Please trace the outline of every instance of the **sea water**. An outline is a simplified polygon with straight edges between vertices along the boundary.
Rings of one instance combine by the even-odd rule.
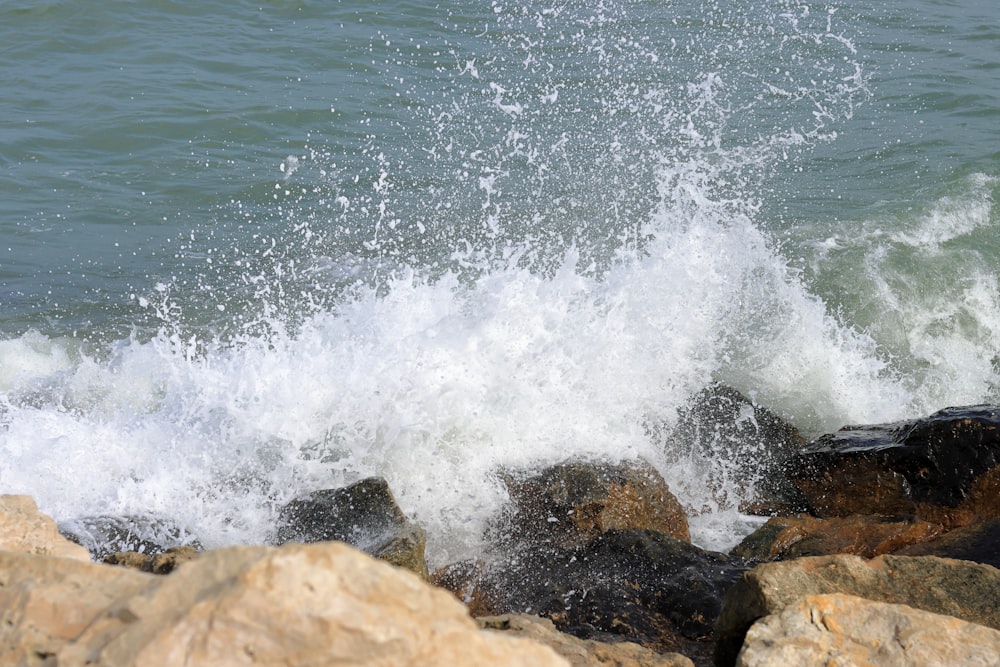
[[[732,386],[813,436],[848,423],[887,421],[1000,398],[1000,252],[996,205],[1000,182],[1000,15],[991,2],[913,0],[876,7],[860,2],[563,1],[559,2],[109,2],[51,1],[0,4],[0,492],[29,494],[60,522],[93,515],[153,514],[168,517],[209,546],[266,541],[281,505],[304,492],[385,476],[403,509],[425,527],[436,565],[478,553],[484,528],[507,499],[496,471],[537,467],[573,458],[647,461],[659,469],[692,516],[694,542],[719,550],[734,544],[750,525],[710,482],[715,462],[681,454],[657,436],[692,394],[715,381]]]

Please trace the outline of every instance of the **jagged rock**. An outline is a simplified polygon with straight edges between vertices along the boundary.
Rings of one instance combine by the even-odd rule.
[[[59,534],[56,522],[50,517],[39,512],[37,505],[31,497],[20,495],[0,495],[0,550],[45,555],[89,561],[91,556],[86,549],[68,540]]]
[[[653,530],[606,531],[584,546],[562,547],[551,545],[531,545],[506,558],[497,558],[487,564],[471,588],[474,599],[492,608],[481,610],[492,615],[511,613],[535,614],[551,619],[560,630],[581,638],[630,640],[658,651],[678,650],[687,654],[690,643],[709,639],[726,590],[745,568],[740,560],[707,551]]]
[[[145,515],[111,516],[88,516],[65,521],[59,524],[59,531],[71,540],[85,547],[95,561],[101,561],[112,554],[120,552],[136,552],[142,554],[155,555],[174,547],[189,546],[199,550],[202,548],[196,536],[167,518],[149,514]]]
[[[585,544],[602,533],[612,530],[644,529],[658,531],[684,541],[690,540],[686,514],[660,474],[646,464],[640,462],[619,464],[575,462],[550,467],[540,472],[523,475],[506,474],[505,478],[514,511],[491,530],[494,540],[502,549],[517,549],[517,543],[550,544],[567,547]]]
[[[906,547],[898,551],[896,555],[923,556],[934,556],[978,562],[1000,568],[1000,518],[980,521],[954,530],[935,540]]]
[[[173,547],[161,553],[153,555],[136,552],[120,552],[109,555],[102,560],[106,564],[123,566],[153,574],[169,574],[182,563],[194,559],[201,552],[193,547],[187,546],[183,547]]]
[[[895,552],[908,545],[931,541],[945,532],[941,525],[919,520],[890,520],[883,517],[863,516],[823,519],[800,515],[793,517],[773,517],[730,551],[731,555],[754,561],[785,560],[800,557],[839,554],[852,554],[870,558],[879,555]]]
[[[794,427],[774,413],[727,386],[714,384],[697,393],[679,412],[677,424],[667,434],[657,433],[652,434],[665,442],[668,457],[697,459],[700,466],[708,470],[707,482],[713,491],[720,506],[792,513],[803,510],[798,493],[780,474],[780,466],[787,459],[796,454],[805,441]],[[731,491],[737,491],[738,497],[728,497]]]
[[[479,630],[458,602],[409,573],[377,561],[344,544],[328,543],[280,547],[235,547],[207,553],[165,578],[103,565],[0,551],[0,664],[48,664],[117,667],[251,664],[276,667],[294,664],[526,665],[564,666],[568,664],[549,649],[533,642]]]
[[[288,503],[280,512],[279,523],[273,543],[277,545],[294,542],[342,541],[383,560],[412,571],[427,579],[428,573],[425,557],[426,540],[422,529],[407,518],[398,506],[385,480],[378,478],[367,478],[345,488],[317,491]]]
[[[805,596],[842,593],[880,602],[903,604],[934,613],[947,615],[1000,630],[1000,570],[976,563],[931,557],[881,556],[871,560],[848,555],[803,558],[760,565],[744,574],[728,593],[716,627],[716,664],[722,667],[733,665],[747,630],[758,618],[777,613]]]
[[[677,653],[660,654],[630,642],[608,643],[579,639],[558,631],[549,619],[523,614],[510,614],[476,619],[481,628],[530,639],[550,647],[569,662],[572,667],[695,667],[689,658]]]
[[[851,596],[833,594],[808,596],[788,606],[778,614],[762,618],[750,628],[737,661],[738,667],[798,667],[804,665],[893,665],[903,667],[952,667],[956,665],[990,667],[1000,664],[1000,634],[997,630],[947,616],[931,613],[903,605],[882,603]]]
[[[447,565],[438,569],[430,575],[429,581],[434,585],[449,591],[465,604],[471,616],[476,617],[486,617],[495,614],[500,607],[498,601],[489,597],[491,593],[490,586],[480,585],[488,575],[489,567],[484,561],[465,560]]]
[[[962,525],[976,516],[1000,516],[1000,408],[993,406],[971,406],[944,409],[926,418],[883,425],[849,426],[818,438],[785,464],[785,475],[805,497],[810,513],[823,517],[857,514],[912,515],[951,527]]]

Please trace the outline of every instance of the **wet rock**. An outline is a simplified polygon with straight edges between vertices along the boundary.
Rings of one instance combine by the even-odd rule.
[[[836,594],[808,596],[786,607],[778,614],[762,618],[750,628],[736,663],[739,667],[798,667],[802,665],[894,665],[918,667],[951,667],[955,665],[980,665],[984,667],[1000,664],[1000,634],[997,630],[954,618],[901,605],[876,602],[857,597]]]
[[[811,513],[821,517],[844,516],[853,514],[912,515],[951,527],[965,524],[977,515],[1000,516],[1000,408],[993,406],[971,406],[944,409],[926,418],[883,425],[851,426],[821,437],[808,445],[784,465],[785,475],[803,495]]]
[[[608,643],[579,639],[558,631],[550,620],[525,614],[510,614],[476,619],[481,628],[529,639],[550,647],[574,667],[695,667],[689,658],[677,653],[660,654],[630,642]]]
[[[136,552],[120,552],[106,556],[102,561],[107,564],[123,566],[153,574],[169,574],[181,564],[197,557],[200,551],[194,547],[187,546],[183,547],[173,547],[161,553],[153,555]]]
[[[458,602],[409,573],[382,563],[340,542],[282,547],[238,547],[209,552],[165,578],[103,565],[0,551],[0,664],[48,664],[116,667],[256,664],[275,667],[294,664],[530,665],[561,666],[568,664],[550,649],[527,640],[480,631]]]
[[[728,593],[716,627],[716,664],[722,667],[733,665],[748,629],[759,618],[777,613],[806,596],[840,593],[893,604],[903,604],[929,612],[950,616],[1000,630],[1000,570],[976,563],[931,557],[913,557],[886,555],[868,561],[856,556],[838,555],[801,558],[796,560],[762,564],[744,574]]]
[[[196,536],[174,522],[163,517],[148,514],[121,516],[88,516],[65,521],[59,524],[59,531],[68,538],[86,548],[94,560],[101,561],[112,554],[120,552],[136,552],[142,554],[155,555],[174,547],[189,546],[198,550],[202,548]]]
[[[796,454],[805,441],[794,427],[771,411],[727,386],[714,384],[699,392],[679,412],[677,423],[671,431],[661,435],[668,453],[675,458],[694,458],[709,472],[707,482],[715,493],[717,502],[724,507],[743,506],[744,510],[754,509],[758,512],[794,513],[803,509],[801,500],[795,488],[787,483],[780,473],[781,463]],[[729,497],[734,489],[739,497]]]
[[[20,495],[0,495],[0,550],[19,552],[89,561],[91,556],[88,551],[59,534],[56,522],[50,517],[39,512],[37,505],[31,497]]]
[[[906,547],[895,553],[899,555],[918,556],[934,556],[971,561],[989,565],[1000,569],[1000,519],[993,518],[976,522],[950,532],[935,540]]]
[[[520,476],[508,473],[505,479],[512,502],[513,513],[493,528],[492,533],[495,542],[505,549],[517,548],[517,543],[552,544],[565,547],[584,544],[606,531],[638,529],[657,531],[685,541],[690,539],[686,514],[660,474],[643,462],[615,464],[582,462],[575,462],[553,466],[540,472]]]
[[[426,540],[422,529],[407,518],[398,506],[385,480],[378,478],[369,478],[343,488],[317,491],[288,503],[280,512],[279,523],[273,543],[277,545],[294,542],[342,541],[371,555],[414,572],[427,579],[428,573],[425,557]]]
[[[905,546],[934,540],[945,532],[941,525],[919,520],[893,520],[876,516],[854,516],[839,518],[819,519],[805,515],[792,517],[773,517],[730,551],[731,555],[754,561],[785,560],[800,557],[839,554],[851,554],[870,557],[896,552]]]
[[[656,650],[687,652],[692,642],[709,640],[726,591],[745,569],[742,561],[704,550],[654,530],[610,531],[597,536],[591,543],[570,547],[539,545],[524,548],[508,558],[493,560],[475,583],[477,599],[492,604],[491,614],[528,613],[550,618],[559,630],[581,638],[630,640]]]

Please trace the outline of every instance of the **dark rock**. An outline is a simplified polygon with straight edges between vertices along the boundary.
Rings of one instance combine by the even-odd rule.
[[[107,564],[123,566],[149,573],[163,575],[171,573],[179,564],[195,559],[201,551],[189,546],[171,548],[161,553],[153,555],[136,552],[120,552],[106,556],[103,561]]]
[[[709,469],[709,482],[721,506],[742,507],[745,511],[793,513],[802,510],[802,502],[795,488],[788,484],[780,473],[781,463],[796,454],[805,441],[794,427],[766,408],[759,405],[730,387],[714,384],[699,392],[679,411],[677,424],[666,434],[652,434],[663,439],[669,458],[694,458]],[[738,498],[728,498],[729,491],[737,491]]]
[[[73,519],[59,523],[59,530],[67,538],[85,547],[95,561],[101,561],[109,555],[120,552],[135,552],[152,556],[174,547],[189,546],[197,550],[203,549],[196,537],[185,529],[167,519],[151,515],[133,515],[129,516],[95,516]]]
[[[716,626],[716,664],[720,667],[733,666],[748,629],[759,618],[777,613],[806,596],[841,593],[879,602],[904,605],[1000,629],[1000,570],[986,565],[942,558],[887,555],[868,560],[855,556],[836,555],[762,564],[744,574],[728,593]]]
[[[1000,568],[1000,519],[993,518],[979,521],[950,532],[936,540],[909,546],[898,551],[897,555],[920,556],[935,556],[976,562]]]
[[[640,462],[616,464],[575,462],[553,466],[541,472],[526,475],[506,474],[505,479],[511,499],[512,512],[497,522],[491,531],[493,541],[509,551],[519,543],[550,544],[566,547],[584,544],[606,531],[637,529],[655,530],[682,540],[689,541],[687,517],[660,474],[648,465]]]
[[[951,527],[967,523],[979,511],[1000,515],[1000,408],[994,406],[971,406],[945,409],[926,418],[883,425],[849,426],[816,439],[784,465],[785,475],[803,495],[811,513],[824,517],[858,514],[912,515]]]
[[[709,639],[726,590],[746,568],[743,562],[718,553],[709,552],[659,532],[647,530],[609,531],[600,535],[588,544],[569,547],[538,545],[524,548],[508,558],[491,562],[475,583],[477,599],[492,604],[491,614],[528,613],[548,617],[562,631],[581,638],[607,641],[608,637],[633,641],[658,651],[677,650],[686,653],[691,642]]]
[[[367,478],[345,488],[317,491],[290,502],[280,512],[279,525],[272,543],[276,545],[294,542],[342,541],[383,560],[415,572],[426,579],[428,574],[425,556],[425,537],[421,528],[409,520],[398,507],[386,481],[380,478]]]
[[[895,552],[906,546],[932,540],[943,534],[945,530],[941,525],[915,519],[893,520],[877,516],[858,516],[824,519],[800,515],[793,517],[774,517],[731,550],[730,555],[754,561],[784,560],[800,557],[839,554],[850,554],[869,557]]]

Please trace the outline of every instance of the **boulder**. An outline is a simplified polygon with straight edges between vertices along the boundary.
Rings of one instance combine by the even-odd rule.
[[[798,667],[802,665],[894,665],[902,667],[952,667],[956,665],[990,667],[1000,664],[1000,631],[948,616],[932,613],[903,605],[875,602],[852,596],[834,594],[808,596],[784,608],[780,613],[759,619],[749,630],[736,664],[740,667]]]
[[[784,465],[784,475],[804,497],[810,513],[823,517],[871,514],[891,516],[912,515],[950,527],[962,525],[976,516],[1000,516],[1000,408],[993,406],[970,406],[944,409],[926,418],[881,425],[849,426],[821,437],[804,448]]]
[[[778,613],[804,596],[842,593],[880,602],[903,604],[934,613],[951,616],[1000,630],[1000,569],[975,563],[931,557],[914,557],[887,555],[868,560],[848,555],[803,558],[760,565],[745,573],[729,591],[716,626],[716,663],[719,667],[733,665],[747,630],[760,617]]]
[[[273,542],[276,546],[291,542],[307,543],[333,540],[347,543],[371,555],[414,572],[427,579],[428,573],[425,556],[426,541],[422,529],[407,518],[398,506],[385,480],[380,478],[368,478],[344,488],[317,491],[292,501],[280,510],[278,527]]]
[[[516,549],[519,543],[548,544],[569,547],[585,544],[599,535],[610,530],[654,530],[685,541],[690,539],[686,514],[660,474],[650,466],[641,462],[615,464],[582,462],[573,462],[553,466],[537,473],[523,474],[506,473],[504,477],[511,500],[512,511],[491,529],[492,541],[504,550]]]
[[[466,569],[478,578],[462,583],[464,594],[478,602],[480,614],[528,613],[550,618],[559,630],[584,639],[633,641],[658,651],[679,651],[687,653],[691,643],[709,640],[726,591],[746,568],[740,560],[704,550],[659,532],[647,530],[611,531],[602,534],[587,544],[570,547],[531,545],[508,557],[491,559],[481,570]]]
[[[893,520],[876,516],[854,516],[838,518],[820,519],[804,515],[791,517],[773,517],[730,551],[731,555],[754,561],[785,560],[800,557],[839,554],[852,554],[870,558],[876,556],[895,552],[908,545],[927,542],[944,534],[942,525],[911,519]]]
[[[677,653],[657,653],[631,642],[608,643],[579,639],[558,631],[549,619],[523,614],[510,614],[476,619],[481,628],[532,640],[550,647],[574,667],[695,667],[689,658]]]
[[[982,520],[954,530],[935,540],[911,545],[895,552],[899,555],[920,556],[934,556],[978,562],[1000,568],[1000,519],[993,518]]]
[[[47,664],[127,667],[149,665],[160,667],[250,665],[269,666],[337,664],[408,665],[567,665],[550,649],[530,641],[480,630],[457,601],[410,573],[380,562],[340,542],[280,547],[235,547],[208,552],[165,578],[103,565],[0,551],[0,664]]]
[[[795,428],[776,414],[728,386],[713,384],[692,397],[678,412],[678,422],[664,434],[652,434],[663,441],[669,459],[695,458],[708,472],[707,482],[713,491],[720,506],[775,512],[792,513],[803,509],[796,490],[786,482],[780,471],[783,462],[796,454],[805,441]],[[733,491],[738,497],[729,497]]]
[[[135,552],[153,556],[175,547],[189,546],[197,550],[203,549],[196,536],[170,519],[152,514],[119,516],[104,515],[81,517],[61,522],[58,528],[63,535],[86,548],[94,560],[100,561],[112,554],[120,552]]]
[[[22,495],[0,495],[0,550],[19,552],[89,561],[91,556],[85,548],[72,542],[59,534],[56,522],[50,517],[39,512],[37,505],[31,497]]]

